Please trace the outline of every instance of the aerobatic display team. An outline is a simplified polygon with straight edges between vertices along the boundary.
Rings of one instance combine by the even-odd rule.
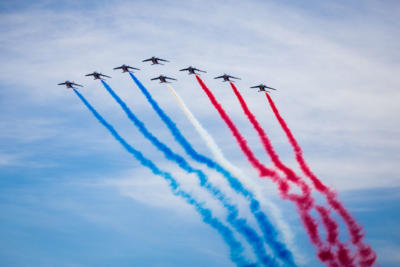
[[[129,106],[104,79],[112,77],[96,72],[85,75],[100,81],[103,87],[119,105],[133,125],[165,158],[178,166],[184,171],[197,177],[199,186],[219,202],[226,211],[226,218],[222,219],[214,215],[213,210],[200,199],[196,199],[190,192],[182,189],[174,174],[165,170],[139,150],[131,145],[86,99],[80,89],[83,85],[69,81],[58,83],[72,90],[93,115],[134,159],[154,174],[165,180],[173,194],[187,203],[199,214],[203,221],[217,232],[228,248],[231,261],[238,266],[297,266],[296,258],[269,214],[265,210],[256,193],[248,186],[250,182],[243,173],[226,158],[217,143],[189,109],[180,95],[170,84],[175,78],[160,75],[152,79],[166,84],[168,89],[209,150],[210,155],[199,153],[181,131],[176,123],[158,103],[146,86],[132,73],[140,69],[125,64],[114,69],[128,74],[139,90],[144,95],[151,107],[189,158],[197,163],[195,167],[180,154],[158,139],[135,114]],[[254,129],[259,139],[261,146],[270,159],[273,166],[267,166],[255,154],[240,130],[203,80],[199,75],[207,72],[190,66],[179,71],[186,71],[195,78],[199,86],[205,93],[218,115],[229,130],[246,159],[258,174],[260,179],[268,179],[272,181],[282,201],[286,201],[294,205],[304,231],[308,236],[310,244],[314,247],[315,255],[323,264],[330,267],[349,266],[373,266],[378,256],[373,248],[364,241],[365,234],[362,227],[343,204],[334,190],[313,172],[304,157],[300,144],[280,113],[271,96],[271,92],[278,90],[262,83],[249,88],[257,88],[266,98],[266,102],[279,124],[291,147],[300,171],[296,172],[281,160],[270,140],[266,128],[261,125],[251,110],[251,105],[244,99],[234,81],[240,78],[225,74],[214,77],[228,83],[241,107],[244,114]],[[213,182],[203,169],[213,170],[226,180],[232,190],[244,198],[248,205],[251,215],[256,222],[256,227],[248,222],[249,220],[239,213],[239,205],[231,198],[227,197],[225,190]],[[142,62],[150,62],[154,65],[162,65],[169,60],[152,57]],[[256,261],[248,259],[245,254],[244,240],[255,255]],[[322,202],[315,199],[315,193],[320,195]],[[339,224],[346,225],[342,229]]]

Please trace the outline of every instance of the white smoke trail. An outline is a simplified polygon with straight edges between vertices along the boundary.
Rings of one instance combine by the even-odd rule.
[[[228,161],[223,154],[223,153],[216,143],[213,138],[205,129],[195,117],[186,105],[183,100],[175,90],[168,84],[167,87],[176,100],[183,111],[189,120],[195,128],[212,153],[218,163],[228,170],[244,184],[245,184],[253,191],[260,202],[264,204],[269,211],[283,236],[285,243],[289,245],[294,253],[295,250],[293,240],[294,236],[287,223],[282,219],[282,215],[279,208],[272,202],[266,198],[260,189],[252,180],[245,177],[241,170]],[[299,258],[300,262],[302,260]]]

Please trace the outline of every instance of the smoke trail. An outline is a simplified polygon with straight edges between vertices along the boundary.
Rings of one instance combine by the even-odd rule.
[[[265,132],[262,128],[253,114],[252,114],[243,98],[234,84],[231,81],[230,84],[245,114],[253,126],[259,136],[260,140],[275,166],[284,172],[287,178],[296,183],[299,183],[300,179],[295,173],[281,162],[270,141]]]
[[[338,240],[338,224],[330,218],[330,214],[329,216],[330,211],[324,207],[320,206],[317,206],[316,209],[317,211],[320,215],[324,223],[324,224],[329,225],[333,228],[334,228],[334,232],[328,232],[328,237],[327,235],[328,242],[332,245],[336,245],[338,246],[337,257],[339,261],[342,266],[355,266],[354,263],[354,259],[350,254],[350,252],[348,248]]]
[[[207,176],[200,169],[195,169],[181,156],[175,153],[166,145],[157,138],[148,130],[143,122],[139,120],[126,104],[114,91],[106,82],[102,80],[102,83],[105,88],[124,111],[128,117],[144,136],[147,139],[159,150],[163,153],[166,158],[178,164],[181,168],[187,172],[196,174],[200,182],[200,186],[204,188],[209,192],[217,199],[221,202],[228,212],[228,221],[239,233],[243,234],[252,247],[257,257],[264,265],[269,266],[275,265],[274,260],[266,255],[264,245],[262,240],[254,229],[253,229],[247,224],[246,220],[238,218],[238,209],[236,205],[231,204],[222,191],[210,183]]]
[[[330,217],[329,210],[322,206],[316,206],[316,209],[323,221],[325,225],[329,225],[330,231],[328,231],[327,240],[331,245],[335,245],[339,240],[338,239],[339,233],[338,224]]]
[[[269,95],[265,93],[271,108],[287,137],[294,151],[296,159],[302,171],[312,182],[315,188],[320,192],[325,195],[326,198],[331,207],[342,217],[348,229],[353,244],[357,247],[360,265],[365,266],[372,266],[377,257],[376,252],[368,245],[363,243],[363,239],[364,235],[362,227],[358,225],[356,221],[342,204],[338,201],[336,193],[331,190],[320,181],[317,177],[310,169],[304,159],[302,150],[296,139],[294,137],[291,131],[284,120],[281,116],[276,106]]]
[[[295,265],[293,259],[293,255],[286,247],[286,246],[277,240],[277,233],[267,216],[261,211],[259,201],[255,199],[253,193],[243,187],[239,180],[231,175],[228,171],[211,159],[197,152],[182,134],[170,117],[163,111],[147,90],[137,78],[130,72],[131,77],[158,115],[166,125],[168,127],[176,141],[180,144],[188,155],[197,162],[204,164],[220,173],[225,177],[232,188],[238,193],[244,196],[249,202],[250,206],[250,210],[255,217],[263,233],[265,239],[272,249],[274,253],[282,259],[286,259],[289,265]]]
[[[311,242],[315,245],[318,251],[318,256],[321,261],[326,261],[329,265],[333,265],[334,263],[333,255],[330,248],[325,248],[319,237],[318,229],[318,225],[309,213],[308,213],[313,204],[309,190],[304,182],[297,181],[301,186],[304,195],[300,197],[288,194],[289,186],[286,182],[286,184],[280,179],[278,174],[274,171],[269,169],[261,164],[249,147],[246,141],[220,104],[212,93],[203,82],[200,77],[196,75],[196,78],[201,87],[208,97],[213,105],[220,115],[220,116],[224,121],[237,141],[241,149],[246,156],[248,160],[254,167],[260,171],[260,175],[261,177],[266,174],[271,177],[274,182],[278,183],[278,187],[281,194],[282,198],[290,200],[296,204],[297,210]]]
[[[213,217],[212,213],[209,209],[205,208],[188,193],[180,189],[180,185],[170,173],[160,170],[152,161],[148,159],[139,151],[135,149],[124,140],[118,133],[88,102],[77,90],[73,89],[75,93],[96,118],[124,148],[128,152],[144,166],[150,169],[153,174],[160,176],[166,180],[173,194],[182,198],[189,204],[192,205],[201,216],[204,222],[214,228],[222,237],[230,249],[230,256],[232,261],[238,266],[253,266],[241,256],[243,249],[242,245],[236,240],[231,230],[221,222],[217,218]]]
[[[244,112],[248,119],[251,123],[259,136],[260,140],[263,145],[265,150],[268,154],[276,167],[285,173],[286,177],[290,180],[301,187],[304,187],[308,198],[310,203],[314,201],[311,196],[311,191],[308,185],[301,180],[301,178],[296,175],[294,171],[282,163],[279,157],[275,151],[266,133],[259,123],[254,115],[250,110],[248,106],[237,88],[231,81],[230,84]],[[338,236],[339,234],[338,229],[338,225],[330,216],[329,212],[322,207],[318,206],[316,208],[322,219],[324,227],[327,231],[328,235],[328,242],[332,245],[338,245]],[[346,254],[350,254],[350,251],[345,251],[347,247],[341,246],[341,251]]]
[[[167,87],[176,100],[178,104],[194,127],[200,135],[203,140],[212,153],[216,160],[221,165],[230,172],[236,177],[243,183],[247,183],[253,191],[256,191],[256,195],[258,199],[262,199],[264,204],[268,207],[274,218],[280,228],[286,242],[286,243],[293,244],[293,234],[292,234],[289,226],[282,219],[279,209],[271,202],[265,198],[262,194],[257,192],[258,188],[251,180],[244,176],[240,169],[239,169],[226,159],[221,150],[212,137],[201,124],[194,115],[189,109],[183,100],[177,92],[168,84]]]
[[[281,162],[279,157],[275,151],[270,141],[265,132],[262,128],[253,114],[252,114],[243,98],[234,84],[231,81],[230,84],[245,114],[253,126],[259,136],[260,140],[269,156],[276,167],[285,173],[286,178],[298,185],[302,190],[304,194],[304,198],[307,200],[305,206],[311,206],[314,201],[311,196],[311,191],[307,184],[302,181],[295,173]],[[237,128],[233,124],[233,123],[226,114],[226,120],[230,121],[234,130],[238,132]]]
[[[260,176],[277,176],[273,171],[268,169],[262,164],[259,161],[251,150],[248,146],[246,141],[243,136],[242,136],[221,106],[215,98],[211,92],[200,78],[200,77],[196,75],[196,78],[199,83],[204,91],[207,95],[214,106],[217,110],[221,117],[227,125],[238,142],[239,146],[254,168],[258,170]]]

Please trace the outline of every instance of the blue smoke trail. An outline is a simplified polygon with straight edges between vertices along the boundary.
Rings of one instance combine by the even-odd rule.
[[[153,174],[163,177],[167,182],[173,194],[182,198],[189,204],[192,205],[201,216],[204,222],[217,230],[229,247],[231,260],[239,266],[256,266],[247,262],[241,255],[243,251],[243,247],[235,238],[232,231],[220,221],[212,216],[212,212],[208,209],[205,208],[199,203],[188,193],[180,189],[180,185],[170,173],[160,170],[152,161],[148,159],[139,151],[135,149],[124,140],[118,133],[113,126],[108,123],[89,103],[77,90],[73,89],[76,94],[84,104],[97,119],[124,148],[128,152],[144,166],[150,169]]]
[[[231,187],[238,193],[243,195],[250,203],[250,209],[259,224],[264,236],[264,238],[276,255],[285,261],[285,263],[291,266],[295,266],[293,255],[284,244],[277,239],[278,234],[264,212],[260,209],[260,205],[259,201],[255,199],[253,193],[243,187],[242,183],[229,172],[220,165],[211,159],[197,152],[182,134],[170,117],[164,112],[148,91],[138,79],[131,73],[129,73],[131,77],[158,115],[167,126],[176,140],[190,157],[196,161],[204,164],[222,174],[228,181]]]
[[[126,104],[105,81],[101,80],[102,83],[105,88],[124,111],[129,119],[130,119],[143,135],[146,138],[158,149],[163,153],[166,158],[177,163],[184,170],[189,173],[195,173],[199,179],[200,185],[212,194],[216,198],[217,198],[228,211],[228,222],[235,227],[238,232],[244,235],[246,239],[252,246],[257,258],[266,266],[273,266],[277,264],[272,259],[266,255],[264,245],[262,240],[254,229],[251,228],[244,219],[237,219],[238,214],[238,210],[237,206],[231,204],[221,190],[210,183],[207,176],[201,170],[193,168],[183,157],[178,154],[173,152],[169,147],[158,139],[148,130],[143,122],[139,120]]]

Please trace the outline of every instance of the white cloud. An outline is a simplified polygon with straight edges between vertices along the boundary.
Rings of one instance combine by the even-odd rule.
[[[21,111],[8,106],[6,112],[1,114],[0,135],[4,140],[25,144],[48,140],[55,136],[62,136],[61,142],[75,142],[85,148],[98,149],[114,149],[113,140],[95,124],[85,123],[89,116],[71,92],[55,85],[67,79],[84,84],[83,93],[121,132],[152,157],[161,158],[136,132],[131,131],[124,116],[100,85],[83,75],[95,70],[111,75],[110,84],[158,136],[176,149],[177,145],[128,76],[111,70],[124,62],[142,69],[137,75],[151,91],[159,102],[201,150],[206,150],[178,109],[165,87],[148,81],[152,77],[162,73],[178,78],[175,88],[232,161],[248,172],[252,173],[226,128],[193,78],[176,70],[191,64],[209,72],[202,76],[261,157],[266,159],[253,130],[244,117],[235,97],[227,86],[211,79],[219,73],[229,72],[244,79],[237,84],[285,162],[296,167],[290,149],[263,96],[246,90],[249,86],[262,81],[279,89],[272,97],[304,149],[309,163],[328,185],[332,185],[340,191],[347,190],[399,186],[398,152],[400,147],[400,100],[399,53],[396,45],[399,41],[397,16],[393,15],[398,8],[378,4],[374,1],[367,1],[362,12],[347,4],[333,3],[301,8],[264,1],[230,1],[224,5],[210,1],[180,1],[173,3],[158,2],[154,13],[155,4],[145,1],[124,2],[115,1],[86,9],[69,8],[53,10],[41,5],[20,11],[10,12],[0,17],[0,84],[2,91],[0,100],[15,103]],[[165,205],[179,212],[188,212],[182,202],[171,195],[164,182],[147,172],[136,170],[125,177],[109,183],[120,189],[123,194],[150,205]],[[144,64],[140,60],[153,55],[170,59],[171,63],[161,67]],[[0,154],[0,167],[13,164],[19,159],[10,153]],[[55,109],[67,111],[68,118],[50,116]],[[48,114],[29,112],[36,107],[49,108]],[[318,8],[330,14],[326,16],[314,14]],[[189,183],[184,186],[200,195]],[[71,121],[82,122],[78,125],[70,125]]]
[[[0,167],[14,165],[18,158],[18,156],[9,154],[6,154],[0,153]]]

